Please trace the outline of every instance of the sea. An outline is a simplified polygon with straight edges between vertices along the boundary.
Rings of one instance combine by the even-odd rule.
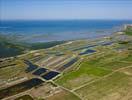
[[[111,35],[112,34],[115,32],[120,31],[124,25],[125,24],[132,24],[132,20],[2,20],[4,21],[0,21],[0,34],[3,34],[9,36],[14,36],[19,37],[18,39],[22,41],[33,42],[42,42],[57,41],[70,40],[81,39],[94,38]]]

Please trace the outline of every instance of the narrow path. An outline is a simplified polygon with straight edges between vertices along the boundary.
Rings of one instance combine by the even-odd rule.
[[[56,85],[65,90],[73,94],[79,98],[81,100],[83,100],[76,92],[72,91],[71,90],[64,87],[57,84],[53,81],[51,81],[52,83]]]

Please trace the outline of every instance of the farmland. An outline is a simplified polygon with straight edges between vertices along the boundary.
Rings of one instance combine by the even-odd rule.
[[[62,43],[64,44],[59,44],[53,47],[35,50],[31,50],[21,55],[14,57],[1,58],[0,61],[0,99],[11,100],[17,100],[27,98],[30,100],[36,100],[40,99],[45,100],[131,100],[132,90],[132,36],[115,34],[108,37],[104,37],[93,39],[72,40]]]

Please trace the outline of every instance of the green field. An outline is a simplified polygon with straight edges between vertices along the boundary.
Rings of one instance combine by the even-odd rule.
[[[24,86],[25,90],[22,94],[21,90],[21,95],[17,94],[15,90],[13,90],[17,95],[8,98],[12,100],[26,99],[33,100],[31,99],[40,100],[131,100],[132,90],[132,43],[131,36],[125,35],[125,39],[122,41],[122,35],[117,34],[119,35],[118,40],[114,35],[109,38],[101,38],[93,40],[85,40],[87,39],[82,40],[68,41],[45,43],[38,43],[33,46],[33,45],[28,46],[27,50],[25,54],[14,57],[6,58],[0,58],[0,81],[1,89],[9,87],[7,86],[12,86],[20,82],[20,83],[24,80],[36,78],[44,81],[44,84],[42,84],[38,87],[34,87],[28,90]],[[32,74],[38,69],[34,69],[33,71],[26,73],[25,69],[29,68],[27,64],[23,61],[27,60],[33,64],[33,65],[37,65],[38,68],[45,68],[49,71],[56,71],[61,73],[49,80],[44,79],[42,76],[47,74],[47,71],[40,74],[42,75],[38,75]],[[80,53],[89,49],[91,50],[95,50],[96,52],[84,55],[80,55]],[[79,59],[73,64],[66,66],[74,57]],[[113,43],[109,45],[103,45],[103,43]],[[59,70],[60,67],[65,69],[63,70]],[[124,39],[124,33],[123,36]]]
[[[80,95],[80,96],[84,98],[84,100],[119,100],[117,99],[123,100],[127,100],[127,99],[123,99],[124,96],[124,98],[128,95],[126,94],[129,94],[129,97],[132,93],[131,89],[132,87],[131,81],[132,83],[132,81],[130,76],[126,75],[123,73],[116,72],[116,73],[105,78],[94,82],[81,88],[75,91]]]
[[[125,31],[126,34],[128,35],[132,35],[132,27],[130,27],[128,26]]]
[[[82,62],[81,67],[80,65],[78,70],[75,70],[71,72],[65,74],[56,81],[56,83],[57,83],[66,87],[72,89],[75,87],[77,87],[87,82],[103,76],[108,74],[112,71],[110,70],[109,70],[93,66],[91,66],[88,62],[84,61],[86,62]]]

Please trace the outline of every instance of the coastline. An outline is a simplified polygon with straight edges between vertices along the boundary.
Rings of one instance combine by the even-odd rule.
[[[110,35],[114,32],[119,31],[121,27],[125,24],[127,24],[132,23],[132,21],[130,20],[71,20],[51,21],[53,20],[45,21],[34,21],[22,21],[18,20],[16,21],[3,21],[0,25],[0,27],[4,27],[2,28],[0,28],[0,34],[10,36],[10,38],[12,38],[16,37],[17,40],[23,42],[21,41],[30,42],[46,42],[55,41],[72,40],[81,39],[96,38],[105,35]]]

